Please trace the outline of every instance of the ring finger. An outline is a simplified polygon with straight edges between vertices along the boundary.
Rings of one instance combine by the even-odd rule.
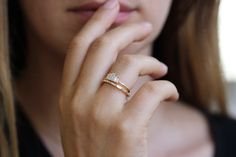
[[[116,73],[122,83],[130,89],[131,88],[132,88],[140,76],[150,75],[153,79],[156,79],[166,74],[167,73],[167,69],[166,65],[165,65],[156,59],[150,56],[138,55],[121,55],[113,65],[110,70],[110,73]],[[103,83],[103,84],[98,91],[99,99],[102,102],[106,102],[106,104],[102,103],[98,103],[102,108],[103,106],[107,108],[107,104],[112,104],[112,107],[116,107],[120,108],[118,110],[122,108],[124,103],[126,100],[126,95],[121,91],[115,87],[108,83]],[[103,100],[105,99],[106,101]]]

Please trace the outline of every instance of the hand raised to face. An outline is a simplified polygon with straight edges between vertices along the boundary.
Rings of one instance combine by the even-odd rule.
[[[107,83],[101,83],[108,72],[115,72],[124,85],[131,89],[140,76],[150,75],[154,79],[161,77],[167,73],[167,67],[156,59],[150,56],[135,54],[120,54],[120,52],[134,42],[145,40],[151,32],[152,28],[151,24],[144,21],[125,24],[119,26],[113,29],[109,29],[116,18],[119,11],[119,3],[115,0],[110,0],[98,9],[73,40],[67,53],[63,73],[59,104],[60,110],[60,125],[64,151],[66,157],[85,157],[89,156],[94,157],[147,157],[147,125],[155,110],[161,101],[174,100],[178,99],[178,93],[174,85],[167,81],[150,81],[146,83],[127,102],[126,95],[115,87]]]

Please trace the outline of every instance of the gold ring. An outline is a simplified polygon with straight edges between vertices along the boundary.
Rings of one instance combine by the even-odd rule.
[[[109,84],[115,87],[124,93],[129,97],[130,95],[130,90],[124,83],[120,82],[118,75],[115,73],[111,73],[107,74],[107,75],[103,81],[104,82]]]

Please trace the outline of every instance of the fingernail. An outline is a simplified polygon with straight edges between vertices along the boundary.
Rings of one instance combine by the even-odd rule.
[[[117,4],[117,0],[109,0],[106,2],[105,3],[103,6],[103,8],[107,9],[111,9],[115,8]]]

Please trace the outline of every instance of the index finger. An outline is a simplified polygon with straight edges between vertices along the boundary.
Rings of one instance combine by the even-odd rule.
[[[87,51],[91,43],[97,38],[106,32],[109,27],[111,26],[118,14],[119,8],[119,4],[117,0],[108,0],[103,6],[99,8],[78,34],[74,37],[69,47],[69,49],[66,56],[64,65],[62,79],[62,83],[63,89],[70,89],[77,78],[81,65],[82,64],[85,57]]]

